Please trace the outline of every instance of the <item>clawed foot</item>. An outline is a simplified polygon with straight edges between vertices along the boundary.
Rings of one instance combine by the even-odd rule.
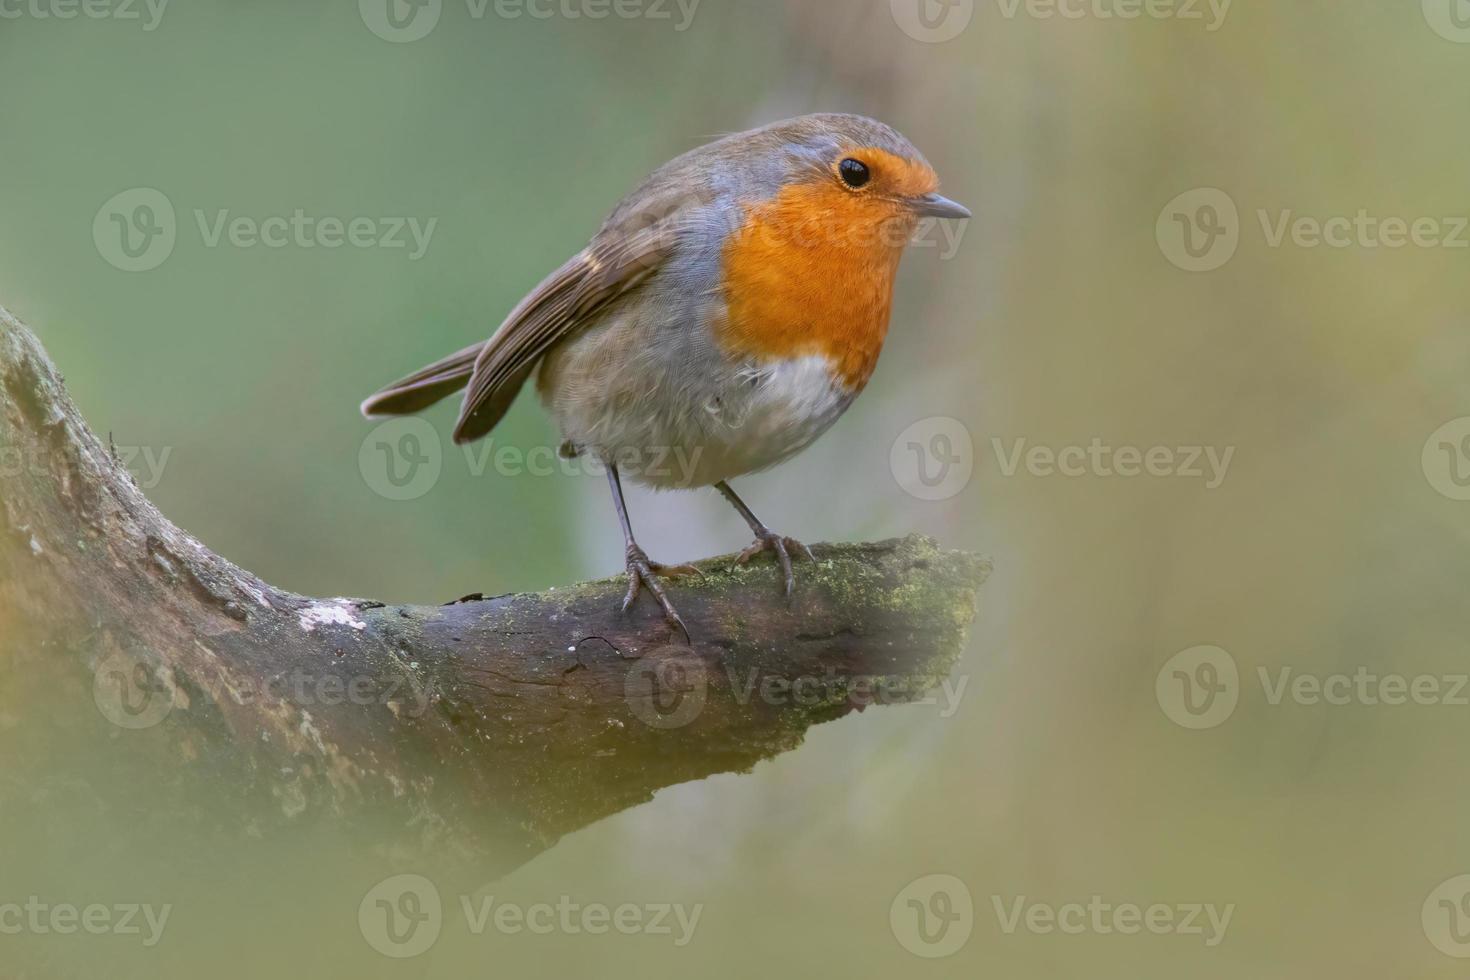
[[[753,557],[767,550],[775,552],[784,575],[785,595],[791,596],[795,587],[795,578],[791,553],[795,551],[797,555],[815,563],[816,559],[810,548],[796,539],[783,536],[768,529],[763,529],[758,534],[756,540],[737,557],[736,564],[742,565],[748,563]]]
[[[702,571],[690,564],[667,566],[651,561],[643,550],[635,545],[628,548],[626,569],[629,580],[628,590],[623,605],[623,612],[630,610],[645,584],[658,601],[670,623],[677,626],[684,634],[687,640],[693,642],[687,626],[669,599],[659,577],[703,576]]]

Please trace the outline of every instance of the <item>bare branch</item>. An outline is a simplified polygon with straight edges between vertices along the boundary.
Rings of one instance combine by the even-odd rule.
[[[308,598],[279,590],[214,554],[161,516],[82,420],[34,336],[0,310],[0,724],[16,735],[28,775],[11,781],[26,790],[58,769],[58,744],[109,756],[117,784],[90,788],[102,807],[114,803],[118,784],[179,822],[210,822],[263,837],[306,821],[332,821],[408,853],[446,847],[485,874],[512,868],[576,828],[648,799],[660,787],[750,766],[799,744],[807,727],[871,704],[913,701],[947,677],[962,648],[988,563],[917,537],[875,544],[818,547],[792,601],[782,599],[771,564],[734,569],[727,558],[703,562],[706,579],[680,584],[679,603],[696,643],[671,637],[656,608],[619,613],[620,581],[595,582],[540,594],[471,599],[440,608]],[[33,792],[7,793],[0,807],[34,804]]]

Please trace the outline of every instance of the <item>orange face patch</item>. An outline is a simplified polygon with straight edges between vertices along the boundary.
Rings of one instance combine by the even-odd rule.
[[[854,148],[836,159],[854,158],[869,166],[873,179],[859,190],[844,186],[834,167],[833,174],[784,187],[773,199],[748,207],[744,224],[730,236],[723,254],[728,317],[717,331],[726,353],[765,361],[817,355],[830,359],[848,390],[859,391],[873,374],[887,330],[897,268],[917,221],[906,200],[934,191],[939,183],[929,166],[900,158],[878,148]]]

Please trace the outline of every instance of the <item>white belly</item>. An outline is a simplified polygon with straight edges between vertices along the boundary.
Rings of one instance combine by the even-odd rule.
[[[829,361],[820,357],[805,357],[741,371],[740,380],[705,409],[706,417],[694,447],[699,456],[691,456],[692,486],[704,486],[774,466],[806,448],[836,422],[851,402],[851,396],[834,380]]]
[[[697,382],[672,383],[667,374],[641,358],[622,366],[600,397],[587,390],[586,375],[575,392],[553,386],[549,400],[565,435],[580,450],[617,465],[622,475],[629,480],[664,489],[703,487],[774,466],[804,449],[836,422],[854,396],[836,381],[828,359],[811,356],[756,366],[723,365],[714,371],[706,361]]]

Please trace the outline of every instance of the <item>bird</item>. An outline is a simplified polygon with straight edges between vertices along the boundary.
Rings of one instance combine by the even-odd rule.
[[[923,219],[970,219],[970,210],[940,194],[937,172],[910,141],[882,122],[860,115],[818,112],[726,136],[680,155],[655,171],[618,204],[586,246],[525,296],[488,340],[475,343],[383,388],[360,405],[368,419],[415,414],[464,389],[453,441],[468,444],[491,433],[534,373],[536,390],[563,437],[562,455],[594,457],[605,470],[625,547],[625,614],[647,587],[671,625],[691,635],[660,579],[700,574],[692,565],[665,565],[652,561],[636,540],[625,502],[622,478],[660,490],[714,488],[737,510],[756,538],[735,560],[743,565],[766,551],[775,555],[788,599],[795,589],[793,557],[816,561],[807,545],[771,530],[733,490],[730,480],[778,465],[809,446],[838,420],[870,382],[887,334],[901,257]]]

